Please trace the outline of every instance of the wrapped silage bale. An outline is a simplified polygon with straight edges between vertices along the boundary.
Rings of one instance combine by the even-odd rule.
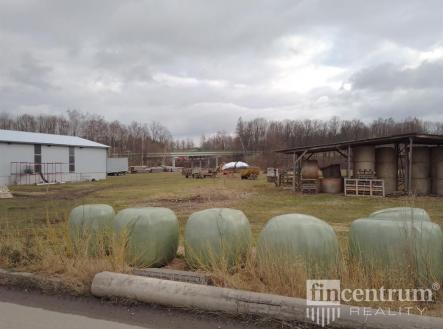
[[[337,268],[338,257],[339,253],[338,241],[335,233],[331,226],[322,220],[312,216],[301,214],[286,214],[271,218],[260,234],[257,244],[257,261],[261,268],[274,266],[280,268],[303,264],[309,272],[322,273],[329,273]]]
[[[127,262],[131,265],[146,267],[151,267],[162,266],[175,258],[178,246],[179,232],[179,226],[177,218],[174,212],[168,208],[154,207],[146,207],[144,208],[130,208],[120,211],[115,217],[115,226],[116,236],[119,241],[125,243],[126,247],[125,252]]]
[[[369,217],[375,219],[387,219],[397,221],[413,220],[414,221],[432,221],[429,215],[425,210],[421,208],[403,207],[395,207],[393,208],[388,208],[377,211],[370,214]]]
[[[368,271],[378,271],[394,273],[416,273],[422,282],[431,282],[436,279],[438,280],[442,279],[443,243],[443,235],[439,225],[425,220],[417,221],[407,220],[401,221],[394,217],[393,221],[388,219],[380,220],[376,218],[365,218],[356,220],[351,224],[349,236],[349,242],[350,254],[353,259],[360,261],[361,265]]]
[[[109,252],[112,237],[113,223],[115,212],[111,206],[103,204],[87,204],[85,205],[78,206],[72,209],[69,216],[68,227],[69,235],[77,251],[78,252],[83,249],[91,256],[95,256],[101,253],[105,253]]]
[[[185,227],[185,255],[187,263],[192,267],[212,267],[224,264],[231,267],[244,259],[251,245],[252,239],[252,235],[250,225],[247,217],[242,211],[228,208],[213,208],[196,212],[191,215],[188,220]]]

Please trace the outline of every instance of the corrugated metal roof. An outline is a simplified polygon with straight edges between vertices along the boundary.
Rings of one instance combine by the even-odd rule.
[[[438,135],[415,133],[410,133],[406,134],[401,134],[382,137],[361,139],[326,144],[318,145],[308,145],[284,149],[278,150],[274,152],[287,154],[300,153],[305,151],[308,153],[317,153],[335,151],[338,149],[349,146],[353,147],[357,146],[374,145],[372,146],[400,143],[409,143],[411,139],[414,144],[433,145],[443,145],[443,135]]]
[[[108,146],[75,136],[60,135],[39,133],[18,131],[6,130],[0,130],[0,142],[5,142],[25,144],[34,144],[57,145],[76,146],[83,147],[108,148]]]

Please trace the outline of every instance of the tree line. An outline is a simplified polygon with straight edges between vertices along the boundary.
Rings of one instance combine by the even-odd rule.
[[[228,134],[224,132],[218,132],[209,137],[202,136],[201,147],[210,150],[233,150],[256,151],[262,155],[254,159],[261,167],[281,165],[284,161],[283,156],[276,155],[273,151],[280,149],[306,145],[314,145],[360,139],[410,133],[420,133],[443,134],[443,122],[432,122],[413,118],[397,121],[392,118],[380,118],[367,123],[360,120],[342,120],[337,117],[333,117],[329,120],[288,120],[278,121],[259,118],[245,121],[241,118],[238,120],[234,134]]]
[[[254,151],[259,155],[255,157],[255,161],[262,166],[277,165],[283,161],[272,151],[279,149],[305,145],[311,145],[407,133],[422,133],[443,134],[443,122],[433,122],[412,118],[399,121],[391,118],[384,119],[380,118],[367,123],[360,120],[342,120],[336,116],[328,120],[287,120],[279,121],[260,118],[245,120],[239,118],[233,134],[222,131],[216,132],[208,136],[202,136],[198,149],[215,151],[219,150]],[[127,125],[116,120],[108,122],[103,116],[81,112],[76,110],[68,110],[66,114],[52,115],[39,115],[23,114],[14,116],[6,113],[0,113],[0,129],[36,132],[77,136],[105,144],[110,146],[109,154],[116,156],[129,156],[131,164],[142,164],[142,157],[147,153],[197,149],[192,139],[174,139],[170,131],[159,122],[141,123],[135,121]]]
[[[94,114],[86,113],[75,110],[68,110],[65,114],[53,115],[47,114],[35,115],[27,114],[13,115],[6,113],[0,113],[0,129],[45,133],[53,134],[77,136],[91,140],[110,146],[109,155],[114,156],[129,156],[131,164],[141,164],[142,160],[142,156],[149,152],[166,152],[175,149],[190,149],[194,148],[194,144],[191,139],[179,140],[174,140],[169,130],[159,122],[141,123],[134,121],[128,125],[116,120],[112,121],[108,121],[102,116]]]

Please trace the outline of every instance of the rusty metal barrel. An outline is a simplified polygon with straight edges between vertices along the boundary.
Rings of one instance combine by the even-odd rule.
[[[318,161],[316,160],[304,160],[303,162],[302,160],[302,165],[301,172],[302,178],[309,179],[318,179],[319,177],[319,168]]]

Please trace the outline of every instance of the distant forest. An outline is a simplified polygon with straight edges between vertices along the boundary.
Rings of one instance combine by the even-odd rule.
[[[205,150],[232,150],[257,151],[263,153],[255,160],[262,166],[274,164],[280,160],[271,152],[276,149],[304,145],[320,144],[348,140],[415,132],[438,134],[443,134],[443,122],[431,122],[413,118],[397,121],[391,118],[385,119],[378,119],[371,122],[364,122],[360,120],[342,120],[337,117],[333,117],[329,120],[292,120],[276,121],[259,118],[248,120],[239,119],[233,133],[228,133],[224,131],[215,132],[208,136],[202,136],[198,149]],[[197,148],[192,139],[176,140],[165,126],[157,122],[145,123],[133,122],[129,124],[125,124],[118,121],[106,121],[103,116],[93,114],[83,113],[76,110],[68,110],[65,115],[34,115],[24,114],[15,116],[5,113],[0,113],[0,129],[4,129],[78,136],[111,146],[110,155],[129,155],[131,164],[136,164],[141,161],[142,155],[148,152],[160,152],[176,150],[188,150]],[[234,127],[226,127],[230,130]]]

